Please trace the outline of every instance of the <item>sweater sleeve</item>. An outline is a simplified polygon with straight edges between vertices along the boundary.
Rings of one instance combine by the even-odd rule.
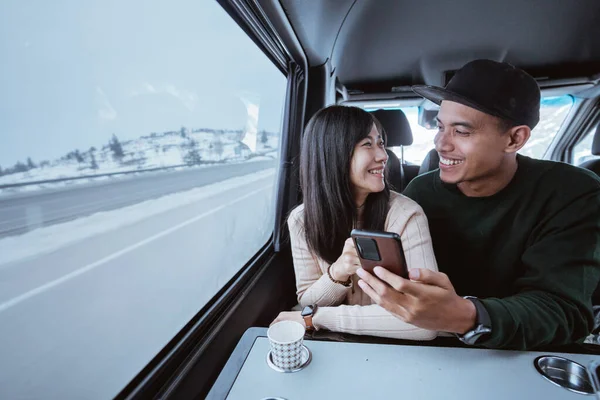
[[[422,209],[417,203],[410,199],[401,195],[396,196],[402,196],[402,202],[392,209],[388,217],[387,231],[395,232],[400,235],[405,258],[408,269],[416,268],[427,269],[438,272],[438,268],[435,256],[427,218]]]
[[[521,259],[525,269],[524,275],[516,280],[515,287],[518,293],[510,297],[481,299],[490,316],[492,325],[492,333],[481,345],[488,347],[497,347],[527,349],[549,344],[556,345],[571,343],[584,338],[593,326],[591,296],[598,283],[600,276],[600,184],[594,189],[578,195],[573,195],[573,199],[545,219],[536,233],[532,245],[526,249]]]
[[[344,300],[350,288],[332,281],[326,273],[324,274],[320,267],[316,257],[309,249],[305,238],[301,220],[303,207],[301,205],[291,213],[288,222],[297,289],[297,295],[299,303],[302,306],[313,304],[320,306],[333,306],[341,304]]]
[[[403,321],[377,305],[355,306],[342,305],[337,307],[329,307],[319,308],[313,319],[316,329],[324,328],[332,331],[350,333],[360,335],[370,335],[402,339],[419,340],[432,340],[437,336],[437,332],[419,328]],[[399,196],[393,204],[388,215],[386,230],[400,234],[408,268],[425,268],[436,271],[438,270],[432,246],[427,220],[420,206],[404,196]]]
[[[367,335],[400,339],[417,340],[431,340],[438,336],[436,332],[419,328],[405,322],[390,313],[378,305],[373,304],[364,306],[356,305],[351,306],[347,305],[342,305],[335,307],[319,307],[313,318],[313,323],[316,329],[324,329],[336,332],[348,333],[358,335]]]

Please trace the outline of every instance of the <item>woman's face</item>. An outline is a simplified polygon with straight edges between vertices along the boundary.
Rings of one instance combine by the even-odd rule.
[[[351,162],[350,173],[350,177],[352,189],[357,206],[363,205],[369,193],[382,192],[385,188],[384,175],[384,171],[388,156],[385,150],[383,140],[374,123],[368,136],[358,142],[355,147]]]

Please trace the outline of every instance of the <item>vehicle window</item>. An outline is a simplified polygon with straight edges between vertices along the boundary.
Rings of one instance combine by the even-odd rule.
[[[561,126],[573,104],[572,96],[544,97],[541,102],[540,117],[540,121],[533,131],[530,139],[520,152],[525,155],[536,158],[542,158]],[[401,108],[407,117],[411,127],[413,135],[413,145],[404,147],[404,157],[406,162],[418,165],[420,165],[429,151],[434,148],[433,142],[437,129],[427,129],[418,124],[418,107],[403,107]],[[400,153],[399,148],[392,148],[392,150],[399,155]]]
[[[413,135],[413,145],[404,147],[404,153],[405,161],[412,164],[421,165],[428,152],[434,148],[434,138],[437,132],[437,129],[427,129],[418,124],[418,107],[407,107],[402,108],[410,124]],[[400,154],[396,150],[395,153]]]
[[[0,3],[0,135],[0,398],[105,399],[114,397],[271,237],[274,223],[274,192],[286,82],[286,78],[215,1],[180,0],[156,2],[104,0],[50,2],[9,0]]]
[[[542,98],[540,112],[540,120],[537,126],[532,130],[530,139],[526,144],[518,153],[534,158],[542,159],[554,139],[571,108],[573,104],[573,97],[566,95],[566,96],[550,97]]]
[[[587,161],[594,159],[600,159],[600,156],[593,155],[591,151],[595,132],[596,132],[596,127],[590,130],[577,145],[574,146],[573,151],[573,155],[574,165],[579,165]]]

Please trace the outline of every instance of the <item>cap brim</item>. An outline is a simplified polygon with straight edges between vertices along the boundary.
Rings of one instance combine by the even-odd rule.
[[[443,100],[450,101],[462,104],[466,106],[494,116],[503,117],[497,112],[486,108],[473,101],[466,97],[459,94],[440,87],[424,85],[419,85],[411,87],[415,93],[440,106]]]

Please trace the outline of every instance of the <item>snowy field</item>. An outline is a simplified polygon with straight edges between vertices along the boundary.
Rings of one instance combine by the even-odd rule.
[[[218,163],[236,163],[276,158],[278,152],[279,134],[260,132],[250,146],[244,140],[245,135],[241,132],[213,131],[200,130],[190,132],[185,130],[181,132],[170,132],[148,136],[120,143],[123,156],[117,158],[113,149],[109,146],[93,147],[84,152],[72,153],[55,160],[42,162],[34,162],[35,167],[27,171],[0,176],[0,185],[20,184],[30,182],[123,172],[140,171],[148,169],[181,166],[177,168],[200,168]],[[123,176],[101,176],[86,179],[0,189],[0,195],[34,191],[42,189],[68,187],[108,179],[118,179]]]

